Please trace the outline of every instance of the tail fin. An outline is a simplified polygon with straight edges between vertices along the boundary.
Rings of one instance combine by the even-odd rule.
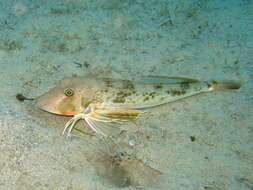
[[[235,90],[240,88],[241,87],[241,83],[237,81],[212,81],[208,84],[210,84],[210,90]]]

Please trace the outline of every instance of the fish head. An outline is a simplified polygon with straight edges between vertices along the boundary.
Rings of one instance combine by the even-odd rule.
[[[84,107],[82,104],[82,90],[80,84],[81,80],[75,77],[71,77],[73,78],[69,78],[62,81],[57,85],[53,88],[44,94],[38,97],[36,103],[39,108],[43,110],[54,114],[68,116],[72,116],[83,112],[84,111]]]

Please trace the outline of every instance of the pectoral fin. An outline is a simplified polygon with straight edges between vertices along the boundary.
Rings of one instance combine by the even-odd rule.
[[[119,123],[124,122],[133,121],[139,118],[141,114],[145,113],[144,112],[140,110],[124,109],[95,109],[90,116],[95,120],[97,121],[106,122],[114,122]]]

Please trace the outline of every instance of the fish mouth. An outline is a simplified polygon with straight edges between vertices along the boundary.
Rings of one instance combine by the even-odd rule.
[[[73,116],[77,114],[79,113],[71,112],[65,112],[63,113],[53,109],[48,109],[46,106],[44,107],[40,105],[37,105],[38,108],[43,111],[53,114],[61,116]]]

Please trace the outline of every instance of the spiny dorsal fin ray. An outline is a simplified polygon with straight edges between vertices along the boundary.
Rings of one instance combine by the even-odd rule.
[[[199,80],[190,78],[182,77],[173,77],[159,76],[155,76],[151,75],[149,76],[145,76],[137,79],[136,81],[142,82],[148,84],[172,84],[189,83],[194,83],[199,82]]]

